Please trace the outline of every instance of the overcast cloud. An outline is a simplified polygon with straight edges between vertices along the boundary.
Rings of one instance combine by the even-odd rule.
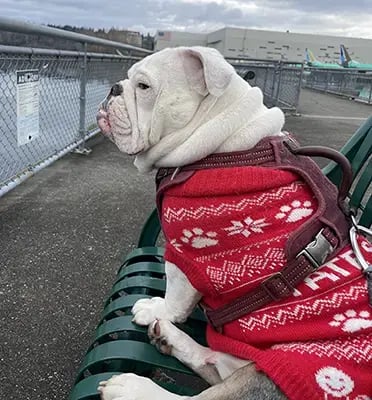
[[[153,33],[157,30],[178,30],[194,32],[207,32],[228,26],[308,33],[318,33],[342,36],[372,38],[372,0],[366,0],[213,0],[54,0],[0,0],[0,15],[36,23],[80,26],[98,28],[106,28],[115,27]]]

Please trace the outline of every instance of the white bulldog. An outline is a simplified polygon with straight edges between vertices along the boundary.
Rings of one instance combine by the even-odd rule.
[[[128,78],[115,84],[97,117],[99,128],[124,152],[136,156],[134,164],[142,173],[161,167],[180,167],[194,162],[214,153],[252,149],[263,137],[281,135],[285,115],[277,108],[268,109],[264,105],[261,90],[253,87],[236,74],[232,66],[226,62],[219,52],[212,48],[194,47],[186,48],[166,49],[147,57],[133,66],[128,73]],[[202,297],[176,265],[166,261],[167,288],[165,298],[144,299],[137,302],[133,308],[134,320],[138,325],[148,325],[150,339],[164,353],[171,354],[198,373],[213,386],[200,394],[194,399],[284,399],[285,397],[270,379],[257,371],[250,361],[241,359],[200,346],[171,323],[184,321]],[[145,399],[160,400],[186,398],[168,392],[159,387],[149,379],[131,374],[123,374],[101,383],[99,389],[102,400],[140,400]]]

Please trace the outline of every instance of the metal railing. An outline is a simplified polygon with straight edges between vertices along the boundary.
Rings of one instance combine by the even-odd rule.
[[[298,105],[301,87],[301,79],[303,71],[303,64],[296,62],[290,62],[247,59],[227,59],[234,67],[239,74],[253,86],[257,86],[263,91],[265,104],[270,107],[277,106],[288,112],[296,112]]]
[[[96,127],[96,117],[97,106],[107,93],[112,84],[125,77],[130,66],[151,52],[145,49],[48,27],[17,22],[4,18],[0,18],[0,30],[29,34],[44,35],[72,40],[82,44],[82,51],[68,51],[17,47],[0,45],[0,197],[29,177],[73,149],[85,152],[85,141],[100,131]],[[110,47],[119,50],[120,55],[91,53],[87,53],[87,43]]]
[[[366,72],[360,72],[356,70],[346,69],[328,69],[306,68],[303,75],[303,87],[320,91],[339,95],[354,99],[368,104],[372,104],[372,71]]]

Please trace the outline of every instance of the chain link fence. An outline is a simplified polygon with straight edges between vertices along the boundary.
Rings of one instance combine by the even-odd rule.
[[[6,192],[9,185],[13,187],[16,181],[33,173],[48,160],[53,161],[72,149],[82,145],[86,139],[98,132],[96,125],[97,105],[103,100],[112,84],[126,76],[128,68],[140,58],[113,55],[47,50],[18,49],[18,54],[13,47],[11,52],[4,46],[0,46],[0,191]],[[37,73],[37,84],[33,86],[31,95],[37,97],[38,131],[34,138],[30,135],[23,144],[20,140],[19,125],[21,121],[22,107],[29,107],[29,104],[20,105],[20,84],[19,79],[20,71]],[[85,87],[84,99],[82,97],[82,80]],[[82,116],[82,100],[85,111]]]
[[[236,70],[238,74],[244,78],[251,86],[257,86],[263,91],[265,104],[270,107],[277,106],[287,112],[296,112],[298,104],[301,87],[301,79],[304,65],[285,62],[257,60],[236,60],[229,60]]]
[[[136,62],[152,51],[130,45],[45,26],[21,22],[0,16],[0,31],[11,32],[22,35],[36,35],[42,37],[72,41],[80,51],[66,51],[51,49],[40,49],[0,45],[0,197],[33,174],[74,149],[84,154],[90,153],[85,146],[86,140],[99,132],[96,125],[96,113],[98,105],[105,97],[111,86],[117,81],[126,77],[128,69]],[[87,53],[88,45],[92,45],[115,50],[118,54]]]
[[[131,66],[150,51],[123,44],[56,29],[11,21],[0,17],[0,29],[27,34],[37,34],[77,41],[82,45],[83,51],[67,51],[16,47],[0,45],[0,196],[4,194],[40,169],[51,163],[73,149],[77,149],[82,153],[86,152],[85,141],[98,132],[96,124],[96,113],[98,104],[103,100],[109,89],[116,81],[124,78]],[[296,111],[301,85],[302,64],[295,65],[285,62],[234,59],[230,61],[238,73],[252,85],[260,87],[264,94],[265,103],[269,106],[278,106],[287,111]],[[127,54],[109,54],[87,53],[87,44],[98,44],[119,49]]]
[[[367,72],[361,72],[344,69],[337,69],[333,70],[327,69],[322,69],[311,68],[304,70],[303,79],[303,87],[348,97],[368,104],[372,104],[372,75]]]

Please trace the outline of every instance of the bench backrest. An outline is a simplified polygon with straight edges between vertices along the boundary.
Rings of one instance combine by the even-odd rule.
[[[372,178],[372,117],[369,117],[353,135],[340,151],[348,158],[351,164],[353,172],[353,182],[351,190],[349,194],[349,204],[351,208],[358,212],[359,223],[367,227],[371,226],[372,222],[372,198],[371,194],[372,190],[371,184]],[[334,183],[337,185],[341,182],[341,169],[339,165],[332,162],[323,169],[324,174]]]

